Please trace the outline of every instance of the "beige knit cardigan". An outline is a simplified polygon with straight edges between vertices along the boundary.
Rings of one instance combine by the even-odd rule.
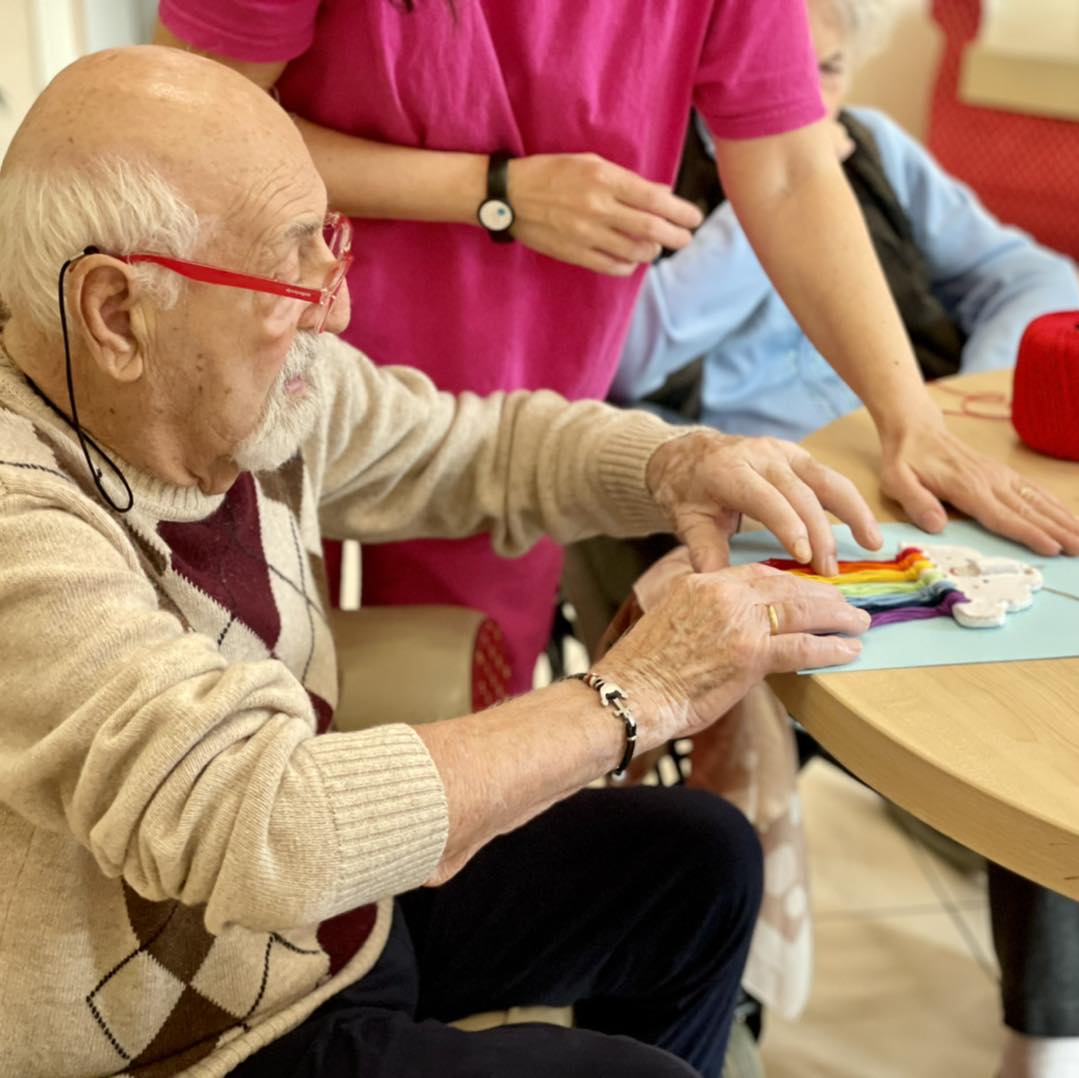
[[[8,356],[0,354],[0,1074],[7,1076],[219,1075],[302,1020],[322,1001],[372,968],[386,940],[394,895],[422,884],[436,868],[447,834],[447,808],[438,770],[413,729],[400,725],[315,736],[330,723],[338,684],[332,643],[325,621],[320,550],[322,535],[371,541],[490,532],[495,550],[513,557],[545,533],[565,542],[596,533],[641,534],[664,526],[643,482],[646,462],[657,445],[677,433],[649,416],[585,402],[569,406],[552,392],[450,397],[413,369],[379,367],[326,334],[313,382],[323,408],[318,428],[295,458],[275,473],[242,476],[224,496],[167,485],[119,461],[136,497],[130,514],[114,514],[98,498],[71,430],[33,391]]]

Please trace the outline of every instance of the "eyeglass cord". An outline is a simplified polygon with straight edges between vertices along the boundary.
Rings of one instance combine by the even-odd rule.
[[[73,429],[78,439],[91,476],[102,499],[118,513],[125,513],[131,510],[134,504],[134,496],[128,481],[119,467],[103,449],[83,430],[79,421],[75,396],[72,364],[67,323],[64,284],[66,272],[72,264],[85,255],[97,253],[97,247],[87,247],[81,254],[64,262],[59,271],[58,284],[58,301],[65,356],[66,379],[71,413],[70,418],[47,397],[29,376],[27,381],[35,393]],[[91,448],[111,470],[121,483],[127,495],[127,505],[120,505],[115,501],[103,484],[103,472],[95,465],[90,452]]]

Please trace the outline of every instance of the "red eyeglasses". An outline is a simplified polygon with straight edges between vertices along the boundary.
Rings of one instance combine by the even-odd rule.
[[[164,255],[143,252],[113,256],[128,264],[147,263],[159,265],[185,277],[199,282],[249,290],[294,299],[317,306],[319,311],[314,331],[321,332],[352,262],[351,245],[351,227],[348,217],[339,213],[328,213],[323,224],[323,239],[335,261],[322,288],[309,288],[265,277],[236,272],[205,264]]]

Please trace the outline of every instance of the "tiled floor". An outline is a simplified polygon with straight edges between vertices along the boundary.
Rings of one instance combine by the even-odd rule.
[[[993,1078],[1001,1040],[995,963],[989,933],[984,874],[963,875],[896,825],[879,797],[827,763],[814,760],[802,775],[816,921],[816,975],[808,1010],[794,1023],[771,1014],[766,1021],[763,1052],[768,1078]]]

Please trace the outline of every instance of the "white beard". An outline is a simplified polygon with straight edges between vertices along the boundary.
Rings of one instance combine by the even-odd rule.
[[[291,378],[307,375],[319,352],[318,335],[311,331],[300,331],[290,346],[279,374],[267,398],[262,415],[255,429],[237,445],[233,453],[233,461],[241,470],[254,472],[275,470],[296,454],[303,442],[311,433],[319,416],[320,402],[314,385],[308,377],[307,391],[297,395],[286,393],[285,386]]]

